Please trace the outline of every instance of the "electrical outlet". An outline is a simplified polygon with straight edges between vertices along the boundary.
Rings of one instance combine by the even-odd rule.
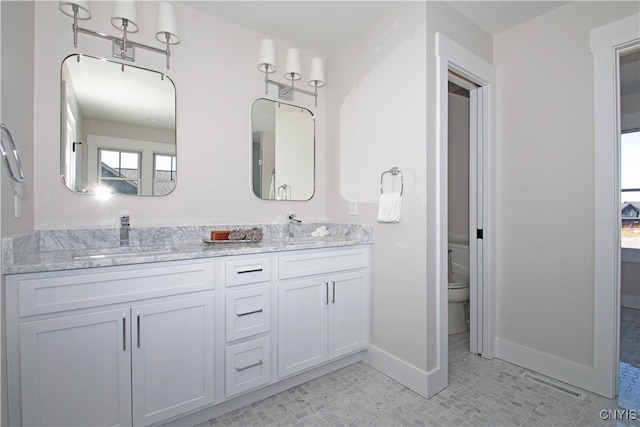
[[[14,187],[14,215],[15,219],[19,219],[21,216],[22,205],[22,201],[23,197],[22,188],[18,187]]]
[[[358,203],[357,199],[351,199],[349,202],[349,215],[354,216],[358,215]]]

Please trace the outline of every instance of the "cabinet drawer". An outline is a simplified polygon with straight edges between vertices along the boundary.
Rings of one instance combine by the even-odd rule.
[[[227,398],[270,382],[271,376],[270,337],[262,337],[262,338],[231,346],[226,348],[226,385],[225,389]]]
[[[278,275],[279,279],[286,279],[305,276],[328,273],[358,268],[362,268],[368,266],[368,253],[366,249],[350,249],[348,250],[326,250],[322,252],[312,253],[305,253],[279,256],[278,261]]]
[[[225,265],[226,275],[226,286],[229,287],[253,283],[265,282],[270,280],[270,257],[255,257],[253,258],[246,258],[230,260],[226,261]]]
[[[227,342],[247,337],[269,331],[271,323],[271,312],[270,289],[267,285],[262,287],[226,292],[226,338]]]
[[[214,288],[214,263],[182,263],[174,265],[153,267],[114,269],[118,267],[109,267],[97,269],[69,272],[40,273],[32,275],[12,276],[11,280],[17,283],[19,291],[19,316],[22,317],[104,305],[212,289]]]

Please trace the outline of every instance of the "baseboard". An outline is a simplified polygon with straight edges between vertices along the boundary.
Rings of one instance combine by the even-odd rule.
[[[595,375],[594,368],[584,365],[556,356],[526,347],[500,339],[496,339],[496,357],[511,363],[569,384],[592,392],[597,393],[593,386]]]
[[[403,360],[375,346],[370,345],[368,350],[365,354],[363,360],[369,365],[415,392],[426,398],[430,397],[428,383],[428,374]]]
[[[636,309],[640,310],[640,296],[622,294],[621,297],[621,306],[624,307],[629,308]]]

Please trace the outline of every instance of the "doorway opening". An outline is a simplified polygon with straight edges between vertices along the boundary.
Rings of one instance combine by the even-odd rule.
[[[619,135],[618,142],[619,162],[620,202],[617,207],[620,211],[620,275],[619,292],[620,296],[618,338],[619,345],[618,360],[618,396],[619,406],[624,409],[640,411],[640,389],[637,385],[640,381],[640,279],[640,215],[640,43],[619,52],[617,74],[619,93]]]
[[[447,250],[448,259],[447,278],[449,360],[454,360],[456,355],[469,352],[476,354],[482,354],[477,345],[477,318],[470,313],[478,313],[478,277],[471,275],[471,267],[470,244],[474,243],[470,238],[471,223],[476,223],[477,201],[472,195],[471,188],[476,186],[477,177],[470,174],[472,164],[477,164],[477,155],[472,155],[471,144],[477,145],[475,126],[477,122],[477,108],[471,106],[471,94],[478,90],[478,85],[450,71],[448,75],[448,113],[447,136],[448,169],[447,176],[448,187],[447,192],[448,231]],[[473,153],[478,154],[475,146]]]

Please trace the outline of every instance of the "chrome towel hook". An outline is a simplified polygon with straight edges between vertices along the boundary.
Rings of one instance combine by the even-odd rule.
[[[404,183],[402,171],[397,167],[392,167],[392,168],[383,172],[382,172],[380,180],[380,191],[382,195],[383,193],[383,183],[384,175],[389,173],[393,176],[400,175],[401,184],[400,193],[401,197],[403,193]]]
[[[20,157],[16,147],[12,136],[9,130],[5,124],[0,122],[0,152],[6,164],[11,177],[14,181],[20,183],[25,181],[25,177],[21,163]],[[16,176],[9,160],[7,156],[7,151],[4,144],[4,135],[6,134],[8,139],[11,151],[19,173],[20,174]]]

